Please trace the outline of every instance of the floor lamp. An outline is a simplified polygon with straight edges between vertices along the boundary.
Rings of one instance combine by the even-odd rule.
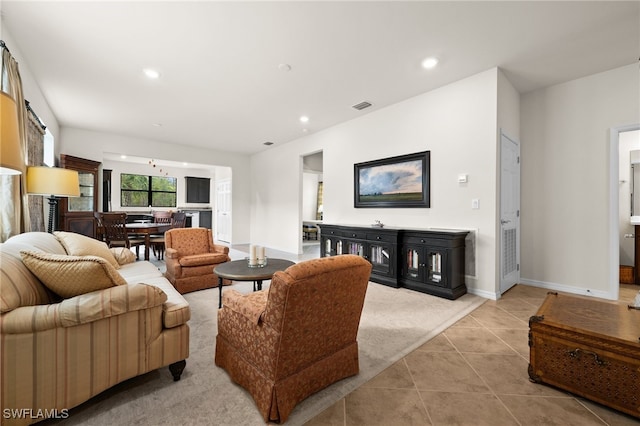
[[[79,177],[77,171],[62,168],[34,166],[27,168],[27,193],[34,195],[41,195],[48,196],[49,204],[49,219],[47,232],[52,233],[54,230],[54,218],[57,217],[58,197],[75,197],[80,196],[79,185]]]

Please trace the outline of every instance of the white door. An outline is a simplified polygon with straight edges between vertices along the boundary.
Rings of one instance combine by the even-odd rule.
[[[519,282],[520,275],[519,265],[520,255],[520,224],[519,220],[520,212],[520,149],[519,144],[501,133],[501,160],[500,203],[500,277],[500,293],[503,293]]]
[[[231,242],[232,219],[231,212],[231,179],[227,179],[216,182],[216,238],[217,240],[229,243]]]

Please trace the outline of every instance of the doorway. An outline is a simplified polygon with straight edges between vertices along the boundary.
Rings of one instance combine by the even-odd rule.
[[[620,136],[625,133],[640,130],[640,123],[636,124],[610,128],[609,145],[609,249],[609,290],[608,299],[615,300],[619,299],[620,281],[620,217],[621,213],[620,202],[620,164]],[[624,208],[624,212],[629,211],[630,206]]]
[[[324,210],[324,195],[323,172],[323,152],[321,151],[302,156],[302,170],[301,183],[302,191],[300,211],[301,211],[301,247],[303,253],[313,250],[319,250],[320,234],[320,229],[317,225],[323,222]]]
[[[619,198],[618,202],[619,210],[619,228],[618,226],[620,276],[619,280],[621,284],[633,284],[637,282],[638,272],[636,263],[635,234],[636,226],[630,222],[632,217],[640,217],[640,130],[632,130],[619,133],[618,141],[619,177]]]
[[[231,183],[231,179],[224,179],[216,182],[216,239],[223,242],[229,243],[233,240],[231,238],[232,222],[232,213],[231,209],[232,203],[231,194],[232,196]]]
[[[500,180],[500,261],[500,295],[518,283],[520,276],[520,168],[520,144],[501,132],[501,146],[500,165],[501,169]]]

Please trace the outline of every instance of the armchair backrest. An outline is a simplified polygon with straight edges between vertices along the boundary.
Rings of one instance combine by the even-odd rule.
[[[276,377],[283,377],[291,374],[303,366],[308,365],[321,358],[326,353],[333,353],[356,341],[358,329],[371,269],[371,264],[359,256],[353,255],[342,255],[301,262],[283,271],[275,273],[272,279],[264,315],[264,323],[281,333]]]
[[[185,256],[206,253],[210,253],[213,245],[213,241],[212,230],[207,228],[173,228],[165,232],[165,244],[166,248],[172,248],[177,250],[180,256]]]

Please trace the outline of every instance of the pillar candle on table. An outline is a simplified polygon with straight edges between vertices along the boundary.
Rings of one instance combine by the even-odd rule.
[[[260,262],[264,261],[265,257],[265,247],[261,246],[258,246],[257,249],[257,257]]]
[[[249,265],[256,265],[257,263],[257,256],[256,251],[257,253],[257,247],[254,245],[250,245],[250,252],[249,261]]]

